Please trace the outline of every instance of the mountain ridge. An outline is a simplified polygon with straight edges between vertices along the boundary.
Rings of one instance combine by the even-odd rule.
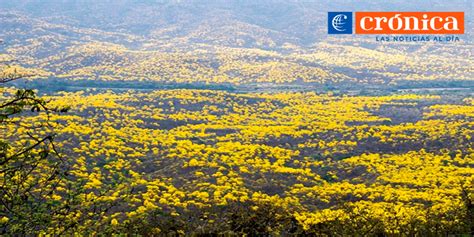
[[[326,34],[325,9],[336,8],[341,1],[327,3],[305,3],[298,1],[281,2],[269,1],[254,3],[247,1],[229,4],[218,1],[209,3],[172,1],[152,4],[136,1],[123,0],[112,3],[103,2],[95,4],[91,3],[89,8],[97,8],[89,14],[82,15],[67,1],[49,2],[50,8],[45,9],[48,3],[37,1],[22,1],[1,5],[8,10],[0,14],[0,37],[4,42],[0,47],[0,52],[16,59],[21,66],[41,71],[37,78],[61,78],[67,80],[94,80],[113,81],[146,80],[160,82],[193,83],[225,83],[238,84],[261,83],[315,83],[320,85],[346,83],[367,84],[390,84],[405,80],[474,80],[472,55],[473,47],[468,34],[461,36],[461,42],[445,43],[425,42],[382,43],[375,41],[374,37],[349,35],[331,36]],[[108,16],[103,16],[105,7],[121,5]],[[354,7],[372,9],[380,4],[372,3]],[[456,8],[456,4],[466,1],[454,1],[446,9]],[[140,24],[143,29],[139,34],[133,33]],[[445,7],[433,4],[433,10]],[[472,24],[468,15],[467,26]],[[398,8],[409,8],[399,4]],[[70,1],[78,4],[84,1]],[[310,35],[300,35],[300,31]]]

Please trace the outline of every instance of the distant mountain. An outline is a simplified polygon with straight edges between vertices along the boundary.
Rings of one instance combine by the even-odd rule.
[[[8,1],[0,0],[0,37],[5,43],[0,46],[0,53],[5,53],[17,58],[19,63],[26,67],[39,69],[41,78],[48,77],[69,79],[118,80],[149,80],[165,82],[250,83],[343,83],[383,84],[404,80],[474,80],[472,54],[473,46],[471,42],[472,16],[466,13],[466,35],[461,36],[462,42],[447,44],[425,43],[377,43],[373,36],[330,36],[326,34],[326,11],[348,10],[353,11],[401,10],[426,11],[472,11],[472,3],[466,0],[417,2],[403,1],[388,3],[370,1],[320,1],[316,2],[300,1],[146,1],[135,0],[91,1],[53,0],[49,1],[29,0]]]
[[[326,38],[326,17],[327,11],[345,10],[354,11],[384,10],[439,11],[468,11],[472,6],[472,1],[466,0],[447,1],[443,0],[427,1],[399,1],[395,2],[357,1],[348,2],[343,0],[329,1],[287,1],[283,0],[235,1],[164,1],[126,0],[51,0],[47,1],[35,0],[0,0],[2,9],[20,11],[31,16],[51,23],[62,24],[83,28],[92,28],[106,31],[128,33],[161,39],[166,39],[180,37],[191,38],[205,34],[206,37],[200,39],[207,42],[215,39],[217,43],[228,44],[227,46],[242,46],[241,41],[245,41],[247,47],[279,45],[283,42],[300,43],[311,43]],[[472,14],[466,14],[469,23],[472,29]],[[220,40],[220,37],[237,38],[233,41]],[[261,45],[256,44],[260,38],[265,38]]]

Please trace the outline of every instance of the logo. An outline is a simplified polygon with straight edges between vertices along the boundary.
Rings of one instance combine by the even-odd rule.
[[[356,34],[464,34],[464,12],[355,12],[356,23]]]
[[[464,34],[464,12],[355,12],[355,33],[358,34]],[[352,12],[328,12],[328,34],[352,34]]]
[[[328,12],[328,34],[352,34],[352,20],[353,22],[352,12]]]

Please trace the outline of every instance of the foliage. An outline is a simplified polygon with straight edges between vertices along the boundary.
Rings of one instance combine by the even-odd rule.
[[[48,121],[37,121],[33,124],[24,123],[21,118],[25,116],[24,111],[35,113],[43,112],[47,114],[51,111],[66,112],[68,107],[51,109],[47,108],[47,102],[36,95],[33,90],[23,89],[17,90],[10,95],[7,88],[2,88],[3,94],[0,101],[0,128],[2,132],[13,133],[9,135],[3,135],[0,142],[0,233],[34,233],[37,229],[46,227],[51,221],[52,213],[63,212],[64,204],[58,201],[59,196],[54,191],[65,174],[65,163],[56,150],[53,142],[54,134],[50,131]],[[22,76],[9,73],[2,73],[1,83],[18,79]],[[7,126],[15,125],[24,133],[16,133],[7,130]],[[12,147],[11,139],[5,139],[14,134],[18,136]],[[57,200],[47,200],[52,196]]]
[[[435,95],[341,96],[310,93],[236,93],[200,90],[162,90],[143,93],[131,91],[121,93],[89,91],[64,93],[48,98],[52,107],[70,106],[74,108],[66,115],[51,114],[49,119],[57,124],[55,145],[68,156],[73,157],[70,174],[78,194],[74,200],[75,209],[68,214],[64,226],[58,224],[43,233],[79,232],[84,234],[105,233],[174,233],[179,235],[212,233],[288,235],[292,234],[326,235],[355,233],[362,235],[393,234],[434,235],[468,233],[472,227],[473,137],[472,98],[448,98]],[[61,182],[55,192],[59,201],[68,200],[67,185]],[[32,114],[23,121],[34,122],[47,118],[44,114]],[[18,125],[7,126],[7,131],[18,131]],[[58,220],[60,215],[51,215]]]

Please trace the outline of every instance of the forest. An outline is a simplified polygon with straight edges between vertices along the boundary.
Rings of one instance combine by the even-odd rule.
[[[0,236],[473,236],[474,229],[474,48],[468,31],[459,42],[444,44],[429,42],[378,43],[368,37],[330,37],[325,34],[325,13],[340,5],[371,10],[384,7],[441,10],[473,7],[464,0],[390,3],[345,1],[156,1],[152,2],[128,0],[94,2],[83,0],[47,1],[22,0],[14,1],[0,0]],[[472,29],[472,17],[467,14],[466,29]]]
[[[61,164],[68,174],[45,187],[50,193],[41,195],[42,202],[31,202],[32,209],[14,205],[13,211],[24,215],[2,218],[5,230],[14,232],[31,231],[41,228],[44,233],[61,233],[73,230],[88,234],[107,233],[164,233],[187,234],[231,233],[345,235],[351,234],[362,235],[381,233],[396,234],[406,233],[417,235],[451,233],[468,233],[472,227],[473,156],[474,100],[468,97],[410,94],[386,96],[338,96],[308,92],[264,93],[233,93],[222,91],[181,89],[146,92],[129,91],[121,92],[91,90],[58,94],[47,99],[50,108],[71,108],[67,113],[47,112],[26,112],[25,116],[12,118],[3,128],[7,130],[5,139],[11,141],[8,153],[33,142],[33,138],[55,133],[54,148],[61,151],[61,155],[52,154],[37,163],[34,172],[38,172],[34,179],[21,173],[6,173],[2,178],[11,190],[24,191],[52,173],[50,164]],[[44,216],[35,215],[41,208],[48,217],[46,228]],[[44,147],[32,151],[41,155]],[[15,162],[9,161],[6,167],[15,167]],[[54,159],[66,159],[59,163]]]

